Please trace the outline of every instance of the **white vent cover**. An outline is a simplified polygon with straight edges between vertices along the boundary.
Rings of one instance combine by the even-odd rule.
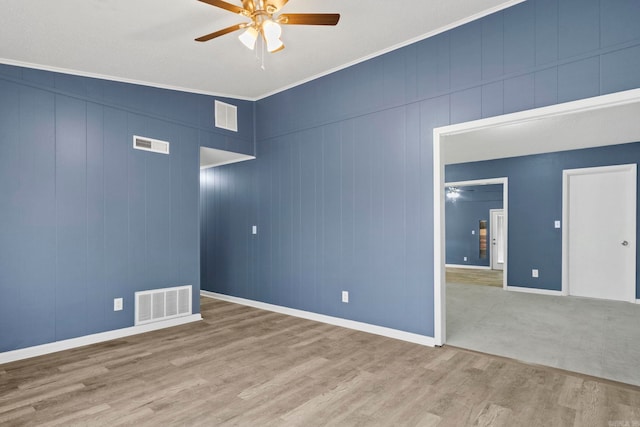
[[[140,325],[193,314],[192,313],[192,289],[191,285],[177,287],[167,288],[137,292],[135,294],[135,325]]]
[[[169,154],[169,142],[133,135],[133,148],[141,150],[164,154]]]
[[[215,127],[221,128],[237,132],[238,131],[237,120],[237,106],[229,104],[215,100]]]

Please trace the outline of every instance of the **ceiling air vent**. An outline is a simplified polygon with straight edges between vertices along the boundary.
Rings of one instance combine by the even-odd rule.
[[[141,150],[164,154],[169,154],[169,142],[157,140],[153,139],[134,135],[133,138],[133,148]]]
[[[219,128],[230,130],[236,132],[238,131],[237,120],[237,107],[233,105],[222,102],[215,100],[215,126]]]

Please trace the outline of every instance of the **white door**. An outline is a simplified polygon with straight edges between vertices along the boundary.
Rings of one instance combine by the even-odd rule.
[[[490,209],[491,225],[490,224],[491,253],[491,268],[494,270],[504,270],[505,256],[505,243],[504,211],[501,209]]]
[[[565,294],[587,297],[626,301],[635,301],[636,247],[636,164],[628,165],[568,170],[563,173],[563,215],[564,219],[563,246],[563,289]]]

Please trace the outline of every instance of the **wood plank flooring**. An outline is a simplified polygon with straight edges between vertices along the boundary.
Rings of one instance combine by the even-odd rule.
[[[503,287],[503,271],[499,270],[477,269],[456,268],[452,267],[446,267],[446,282],[449,283],[470,284],[490,286]]]
[[[0,426],[106,425],[167,426],[177,425],[242,426],[577,426],[635,425],[640,422],[640,388],[450,347],[432,348],[211,299],[202,298],[203,321],[21,361],[0,365]]]

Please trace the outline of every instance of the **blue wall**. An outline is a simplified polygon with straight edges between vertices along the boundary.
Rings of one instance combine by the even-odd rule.
[[[561,291],[562,270],[562,230],[554,228],[554,220],[562,220],[562,170],[567,169],[636,163],[640,160],[640,142],[590,149],[576,150],[545,154],[452,165],[446,165],[446,180],[451,181],[501,177],[507,176],[509,180],[508,187],[508,285]],[[640,297],[640,264],[637,264],[637,297]],[[530,271],[534,268],[539,269],[539,278],[532,278]]]
[[[198,209],[199,146],[203,145],[253,154],[253,103],[238,101],[240,132],[236,134],[213,129],[213,98],[209,97],[9,66],[0,66],[0,272],[0,351],[6,351],[134,325],[134,291],[186,284],[193,285],[193,309],[198,313],[200,283]],[[132,150],[133,134],[170,141],[171,155],[164,155]],[[124,296],[124,311],[113,312],[113,300]]]
[[[211,227],[227,230],[226,257],[206,259],[215,275],[202,281],[204,289],[433,336],[434,325],[433,282],[432,130],[441,126],[640,87],[640,3],[636,0],[531,0],[460,27],[261,100],[256,103],[256,161],[228,167],[220,186],[239,179],[242,189],[206,190],[213,194],[226,194],[210,203],[211,208],[230,212],[247,207],[255,214],[225,222],[222,218]],[[256,238],[245,238],[253,221],[260,227]],[[350,290],[350,304],[340,303],[340,290]]]
[[[503,187],[500,183],[491,185],[467,186],[459,188],[459,197],[455,199],[445,198],[446,240],[446,263],[458,265],[490,266],[490,246],[489,239],[491,230],[490,209],[503,209]],[[479,258],[479,220],[487,220],[487,253],[485,258]]]

